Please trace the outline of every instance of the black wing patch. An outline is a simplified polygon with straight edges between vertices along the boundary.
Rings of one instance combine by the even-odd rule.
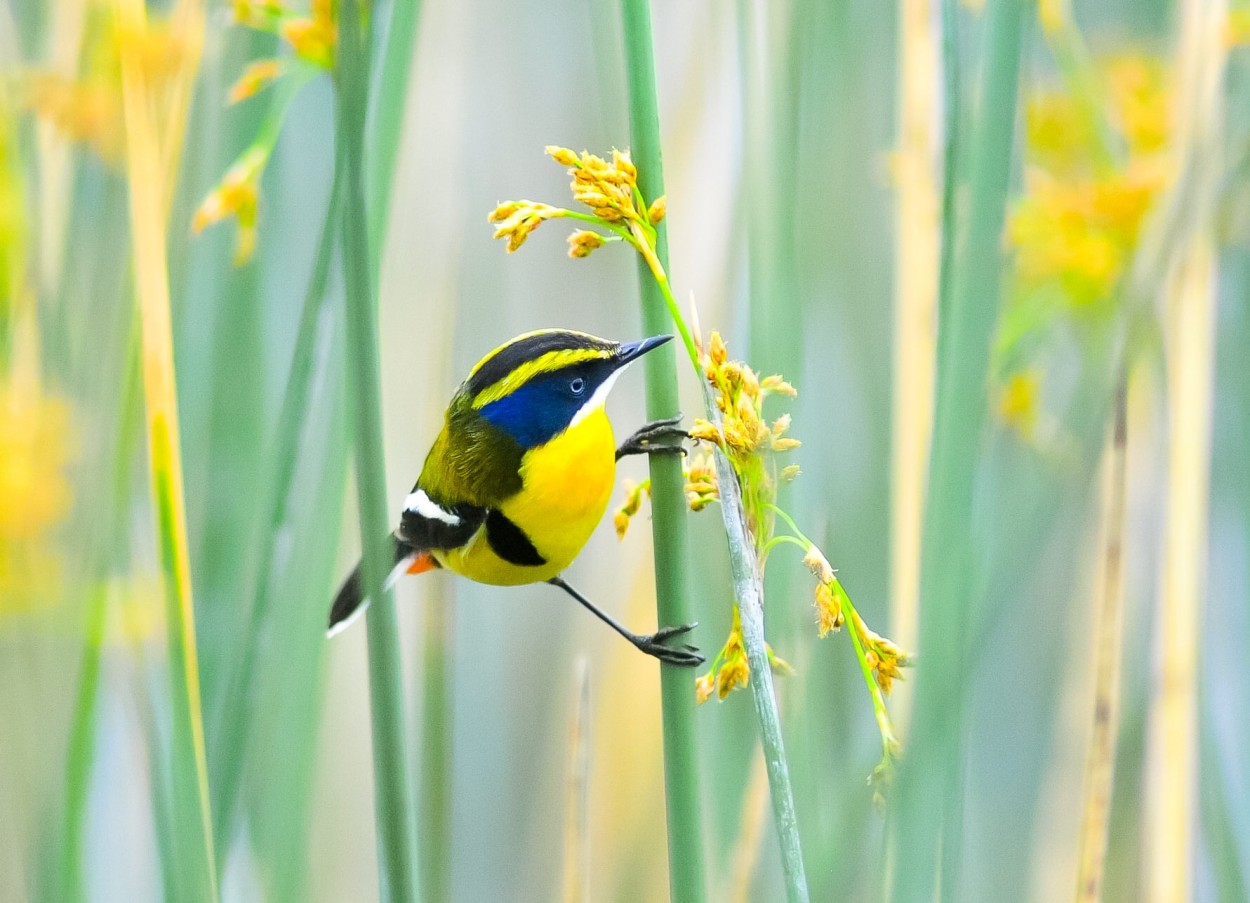
[[[496,509],[491,509],[486,516],[486,537],[491,549],[503,560],[519,566],[540,566],[547,563],[537,550],[529,538],[517,525]]]
[[[400,525],[395,534],[398,540],[409,547],[420,551],[436,549],[453,549],[465,545],[486,519],[486,509],[472,504],[463,503],[451,506],[436,506],[447,517],[431,517],[419,511],[407,508],[402,512]]]

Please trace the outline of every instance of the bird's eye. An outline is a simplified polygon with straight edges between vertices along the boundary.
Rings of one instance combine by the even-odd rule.
[[[569,388],[573,395],[579,396],[583,394],[585,389],[586,384],[584,379],[580,377],[576,377],[569,383]]]

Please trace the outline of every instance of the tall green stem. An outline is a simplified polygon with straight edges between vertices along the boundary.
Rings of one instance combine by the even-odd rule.
[[[1015,128],[1019,56],[1028,0],[997,0],[987,10],[980,110],[970,139],[969,205],[962,245],[951,277],[949,302],[940,309],[936,411],[923,537],[922,576],[925,600],[921,615],[920,650],[912,747],[899,778],[899,852],[894,892],[899,900],[932,901],[934,894],[940,846],[957,850],[960,831],[958,808],[962,793],[959,754],[960,707],[952,702],[951,690],[969,679],[961,628],[977,583],[972,524],[977,455],[987,406],[986,375],[999,295],[1001,244]],[[957,887],[958,857],[942,856],[943,885]]]
[[[669,859],[670,895],[675,902],[698,903],[706,899],[705,854],[695,724],[695,696],[687,671],[661,664],[661,684]],[[655,561],[658,623],[679,624],[692,621],[687,570],[686,506],[680,461],[675,456],[649,456],[653,506],[652,528]],[[644,197],[657,198],[664,193],[649,6],[647,0],[622,0],[633,158],[639,170],[639,187]],[[678,411],[677,379],[675,353],[670,344],[645,357],[648,419],[670,417]],[[664,295],[645,261],[639,259],[639,275],[644,331],[650,335],[672,328]],[[662,222],[657,228],[657,254],[666,270],[668,261],[666,229]]]
[[[219,729],[221,756],[215,791],[216,842],[222,849],[230,834],[253,723],[255,698],[252,690],[275,600],[273,580],[281,552],[297,461],[300,432],[305,420],[313,376],[314,348],[320,329],[322,306],[327,302],[326,285],[333,253],[335,232],[338,226],[340,185],[335,179],[300,318],[291,367],[276,427],[276,438],[271,460],[272,473],[266,483],[268,494],[264,535],[265,549],[250,611],[243,654],[222,709]]]
[[[747,525],[737,478],[727,458],[718,451],[716,457],[721,506],[729,547],[735,595],[741,611],[744,644],[752,675],[751,688],[760,728],[787,890],[790,903],[808,900],[799,833],[764,636],[762,575]],[[633,156],[639,168],[639,188],[643,197],[656,198],[664,194],[649,9],[646,0],[623,0]],[[666,233],[662,222],[657,230],[656,259],[640,263],[645,327],[650,333],[670,326],[663,313],[668,310],[688,341],[669,286]],[[662,358],[670,372],[658,375],[654,364],[649,371],[649,418],[669,415],[675,407],[675,379],[670,354]],[[657,481],[671,474],[673,485],[671,502],[684,510],[677,460],[652,460],[653,499],[671,501],[655,491],[670,492]],[[720,418],[706,382],[700,378],[707,415],[719,425]],[[670,862],[675,871],[673,803],[670,783]],[[658,523],[661,508],[655,508],[658,576],[663,538]],[[665,610],[661,593],[661,622],[671,623],[672,616],[684,621],[680,611]],[[656,404],[657,376],[668,394]],[[694,699],[687,685],[679,687],[689,707]],[[667,748],[669,697],[665,698]],[[674,899],[688,899],[673,888]],[[666,668],[665,679],[675,677]]]
[[[398,629],[392,594],[382,589],[390,558],[385,499],[377,327],[369,258],[363,156],[368,64],[361,5],[355,0],[342,0],[338,13],[339,53],[337,75],[339,165],[343,180],[342,250],[347,307],[348,375],[355,434],[355,452],[362,539],[362,583],[364,593],[374,601],[367,618],[375,787],[375,807],[379,845],[380,881],[391,903],[418,900],[414,783],[404,750],[406,737]]]

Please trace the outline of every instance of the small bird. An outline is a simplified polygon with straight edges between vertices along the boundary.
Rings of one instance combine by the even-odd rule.
[[[668,334],[622,344],[571,330],[545,329],[520,335],[484,356],[457,390],[446,411],[444,424],[404,505],[393,538],[395,565],[387,580],[388,587],[404,573],[420,573],[440,566],[483,584],[514,585],[547,582],[565,591],[642,651],[674,666],[696,666],[705,660],[692,645],[668,646],[664,643],[691,630],[696,624],[666,627],[651,635],[635,635],[567,583],[561,575],[582,549],[605,512],[614,485],[616,461],[630,454],[682,453],[680,416],[646,424],[618,448],[603,405],[616,379],[631,362],[673,338]],[[364,607],[359,563],[338,592],[329,616],[329,636],[341,631]]]

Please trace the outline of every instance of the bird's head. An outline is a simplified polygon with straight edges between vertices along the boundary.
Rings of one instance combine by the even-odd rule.
[[[616,378],[629,363],[673,337],[667,334],[634,342],[618,343],[576,331],[550,329],[523,334],[497,348],[477,363],[461,390],[473,409],[494,426],[511,436],[524,449],[544,444],[603,405]]]

